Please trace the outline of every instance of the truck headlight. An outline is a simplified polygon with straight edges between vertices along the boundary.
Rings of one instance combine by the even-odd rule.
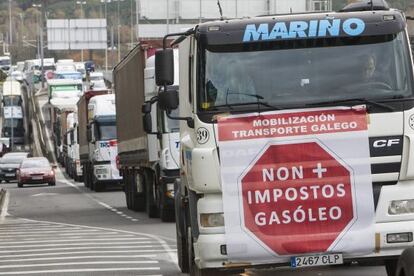
[[[222,213],[207,213],[203,214],[200,214],[200,225],[203,227],[223,227],[224,225],[224,214]]]
[[[414,213],[414,199],[408,199],[406,200],[397,200],[391,201],[391,202],[388,209],[388,213],[391,215],[398,215],[403,214]]]
[[[413,240],[413,233],[409,232],[404,232],[406,233],[397,233],[387,234],[387,243],[403,243],[412,242]]]
[[[172,183],[167,183],[166,186],[166,193],[165,191],[166,196],[170,198],[174,198],[175,195],[174,190],[174,184]]]

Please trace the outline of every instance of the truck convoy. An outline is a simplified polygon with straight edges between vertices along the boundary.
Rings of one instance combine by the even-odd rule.
[[[78,117],[77,110],[67,115],[66,121],[67,129],[66,135],[67,155],[65,164],[65,168],[68,175],[76,181],[81,181],[83,176],[82,167],[80,162],[79,149],[79,138]]]
[[[67,115],[75,111],[76,111],[77,105],[76,105],[80,97],[83,94],[82,81],[80,80],[60,79],[51,79],[47,81],[50,107],[50,121],[52,128],[52,136],[54,143],[54,148],[57,160],[64,166],[67,159],[67,147],[66,143],[67,121]]]
[[[83,169],[84,181],[85,186],[95,191],[101,191],[105,189],[108,184],[120,184],[122,179],[119,174],[116,164],[117,150],[117,140],[116,125],[115,98],[115,94],[107,94],[107,91],[87,91],[80,99],[78,103],[79,143],[79,152],[81,165]]]
[[[146,211],[150,217],[161,217],[162,221],[170,221],[174,219],[174,183],[179,174],[179,129],[176,121],[169,119],[154,100],[159,88],[154,82],[154,56],[146,58],[146,48],[138,45],[115,67],[113,74],[116,96],[117,122],[119,166],[123,181],[125,191],[127,208],[138,211]],[[144,117],[140,111],[142,105],[145,112]],[[178,76],[174,84],[178,86]]]
[[[181,170],[175,193],[178,261],[182,271],[197,275],[213,275],[221,270],[236,269],[259,265],[299,267],[348,263],[355,260],[384,264],[389,275],[394,275],[397,259],[404,248],[413,247],[414,217],[414,160],[411,155],[414,133],[413,67],[404,14],[387,6],[383,1],[352,3],[338,12],[280,15],[202,23],[182,34],[173,44],[179,46],[180,93],[168,87],[174,83],[174,51],[166,46],[156,53],[156,84],[165,87],[158,95],[158,106],[169,113],[179,107],[179,117],[168,115],[180,121]],[[129,145],[136,156],[149,153],[134,145],[146,146],[146,139],[139,134],[144,129],[137,116],[121,105],[126,101],[119,95],[119,102],[128,118],[118,116],[119,121],[136,125],[134,129],[120,128],[120,159],[127,186],[142,191],[142,170],[132,170],[134,164],[126,165],[125,150]],[[118,95],[130,91],[130,104],[136,108],[144,98],[139,89],[120,89]],[[137,82],[143,77],[129,68]],[[141,55],[138,65],[144,62]]]

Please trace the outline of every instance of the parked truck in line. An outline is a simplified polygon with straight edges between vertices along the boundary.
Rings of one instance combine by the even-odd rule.
[[[179,176],[179,140],[178,123],[167,118],[165,113],[158,106],[157,101],[153,100],[159,88],[154,82],[154,56],[147,58],[145,47],[138,45],[114,68],[113,75],[116,96],[117,120],[119,166],[123,179],[127,208],[138,211],[146,211],[150,217],[159,217],[164,221],[170,221],[174,219],[174,182]],[[143,117],[141,111],[140,106],[146,113]],[[178,77],[174,84],[178,86]]]
[[[175,196],[178,262],[182,271],[195,275],[217,275],[220,271],[259,266],[289,266],[293,269],[300,267],[349,263],[355,260],[386,265],[387,275],[395,275],[397,259],[404,249],[413,246],[414,218],[414,160],[411,155],[414,127],[414,81],[412,60],[404,14],[387,6],[384,1],[365,1],[350,4],[338,12],[280,15],[202,23],[184,33],[167,35],[178,37],[174,45],[179,44],[180,92],[166,88],[174,82],[173,50],[166,45],[163,50],[156,53],[156,82],[166,87],[158,96],[159,106],[169,112],[179,107],[181,159],[181,170]]]
[[[2,88],[3,86],[1,97],[2,95],[2,100],[3,106],[22,106],[23,104],[22,90],[20,82],[12,80],[7,80],[9,81],[4,82]]]
[[[87,91],[80,99],[78,103],[79,143],[79,150],[80,160],[84,175],[83,179],[85,186],[95,191],[101,191],[111,184],[120,185],[122,179],[116,166],[117,150],[116,116],[115,105],[115,94],[110,94],[106,91]]]
[[[75,111],[77,107],[77,103],[80,97],[83,93],[82,82],[78,80],[51,79],[47,81],[48,86],[48,90],[50,113],[49,112],[50,120],[50,124],[52,131],[52,138],[54,145],[54,150],[58,161],[63,167],[67,158],[67,141],[66,137],[67,125],[67,115]]]
[[[82,168],[80,161],[79,150],[79,136],[78,119],[77,110],[67,115],[67,130],[66,134],[67,154],[67,159],[65,168],[68,175],[73,179],[78,182],[82,180],[83,175]]]
[[[10,138],[13,137],[13,144],[25,144],[25,136],[26,130],[25,132],[24,116],[23,111],[21,106],[4,106],[3,109],[2,133],[2,136]]]

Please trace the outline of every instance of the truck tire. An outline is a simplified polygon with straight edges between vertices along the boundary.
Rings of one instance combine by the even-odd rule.
[[[156,180],[153,173],[145,170],[144,175],[144,179],[143,179],[145,187],[146,207],[146,211],[149,217],[152,218],[157,218],[159,215],[159,213],[154,196],[155,195],[154,190],[155,182]]]
[[[129,183],[131,190],[131,204],[132,210],[137,211],[145,211],[146,205],[145,190],[145,186],[142,177],[141,173],[138,172],[134,170],[131,175]],[[142,186],[143,192],[138,193],[137,186],[138,185]]]
[[[106,190],[106,188],[105,183],[99,182],[94,176],[93,178],[93,185],[92,183],[95,192],[102,192]]]
[[[83,180],[84,186],[87,188],[89,188],[88,177],[88,173],[87,164],[83,164],[82,172],[84,177]]]
[[[162,222],[173,222],[175,219],[175,213],[174,209],[169,208],[169,206],[165,203],[167,199],[166,196],[165,186],[164,185],[160,185],[159,188],[159,215],[161,219]]]
[[[129,181],[129,175],[127,171],[124,171],[122,174],[123,177],[122,180],[124,184],[124,190],[126,201],[127,208],[131,210],[132,209],[131,202],[131,198],[130,194],[131,194],[130,190]]]
[[[178,264],[183,274],[189,272],[189,267],[188,260],[189,262],[188,252],[187,237],[186,233],[187,229],[185,218],[185,211],[182,200],[180,184],[175,180],[175,192],[176,190],[175,197],[175,205],[176,229],[177,252],[178,260]]]
[[[396,276],[397,267],[398,261],[397,259],[394,259],[390,260],[386,260],[385,263],[386,273],[387,271],[387,276]]]

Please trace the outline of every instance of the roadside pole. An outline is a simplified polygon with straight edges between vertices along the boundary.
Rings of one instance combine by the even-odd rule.
[[[41,87],[43,88],[45,87],[44,78],[44,72],[45,74],[44,67],[44,41],[43,43],[44,26],[43,21],[45,13],[45,7],[44,9],[45,4],[43,3],[41,7],[40,29],[40,45],[41,71]]]

